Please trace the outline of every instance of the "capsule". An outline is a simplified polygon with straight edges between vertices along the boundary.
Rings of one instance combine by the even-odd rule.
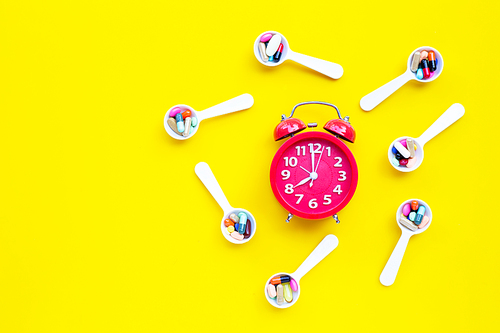
[[[185,117],[185,125],[184,123],[185,129],[183,133],[183,136],[186,137],[188,136],[190,131],[191,125],[191,117],[187,117],[186,119]]]
[[[247,216],[244,212],[240,212],[240,213],[238,214],[239,220],[240,218],[238,231],[240,234],[244,234],[246,229],[247,220]]]
[[[412,202],[411,200],[411,208],[413,211],[417,211],[419,207],[419,204],[417,200],[413,200]]]
[[[434,51],[431,51],[428,53],[429,67],[430,72],[433,72],[437,70],[437,66],[436,59]]]
[[[273,56],[270,56],[269,58],[269,62],[273,62]]]
[[[414,231],[418,229],[418,227],[404,216],[405,215],[401,215],[399,221],[400,225],[401,224],[408,229],[412,231]]]
[[[423,205],[419,207],[415,220],[415,224],[418,225],[422,222],[423,217],[425,214],[425,205],[424,207]]]
[[[290,281],[290,277],[288,276],[276,276],[271,279],[271,284],[275,285],[285,283],[289,283]]]
[[[274,62],[279,62],[282,54],[283,49],[283,45],[281,42],[276,53],[274,56]]]
[[[268,61],[268,56],[266,54],[266,44],[265,44],[262,42],[260,42],[259,45],[259,52],[263,61],[266,62]]]
[[[277,295],[276,291],[276,287],[274,285],[270,284],[267,287],[267,292],[269,297],[275,299]]]
[[[416,73],[418,69],[418,67],[420,60],[420,52],[418,51],[414,53],[411,64],[411,71],[414,73]]]
[[[284,294],[284,298],[287,303],[291,303],[293,300],[293,295],[291,287],[289,283],[285,283],[283,284]]]
[[[424,79],[428,79],[430,77],[429,62],[427,59],[423,59],[421,63],[422,64],[423,74]]]
[[[247,219],[246,227],[245,231],[244,236],[245,239],[249,238],[251,234],[251,222],[248,220]]]
[[[192,127],[196,127],[198,123],[198,121],[196,117],[192,117],[191,124]]]
[[[181,113],[177,113],[175,116],[176,121],[177,125],[177,128],[180,133],[183,133],[185,129],[183,120],[182,115]]]
[[[423,73],[423,71],[421,63],[420,63],[418,67],[416,75],[417,79],[422,80],[424,76]]]
[[[282,305],[284,302],[283,286],[280,284],[276,287],[277,295],[277,303],[278,305]]]
[[[185,119],[189,117],[191,117],[192,113],[191,110],[187,110],[183,112],[182,111],[182,115],[183,119]]]

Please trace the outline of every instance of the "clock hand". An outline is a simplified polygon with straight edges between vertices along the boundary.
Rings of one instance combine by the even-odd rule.
[[[304,179],[297,184],[292,188],[294,188],[298,186],[302,185],[308,182],[311,178],[312,177],[308,177]]]
[[[301,168],[309,174],[312,173],[310,172],[306,169],[304,167],[300,166],[300,168]]]
[[[315,169],[313,165],[313,170],[312,172],[316,174],[316,178],[317,177],[317,173],[316,172],[319,166],[319,164],[321,160],[323,152],[325,148],[324,146],[320,154],[320,156],[316,165],[316,167]],[[313,186],[313,182],[314,180],[312,177],[310,185],[308,186],[312,187]]]

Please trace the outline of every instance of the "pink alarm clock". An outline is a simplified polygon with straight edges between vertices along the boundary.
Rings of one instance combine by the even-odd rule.
[[[296,105],[288,118],[284,114],[274,133],[275,141],[290,137],[278,150],[273,159],[270,172],[270,181],[273,192],[278,201],[289,213],[286,220],[288,223],[294,215],[307,219],[323,219],[331,216],[339,223],[337,213],[346,206],[353,196],[357,186],[358,178],[357,165],[353,155],[342,139],[354,143],[355,137],[355,131],[348,121],[349,117],[342,118],[339,109],[333,104],[322,102],[304,102]],[[316,127],[317,123],[311,123],[306,126],[302,120],[292,117],[297,107],[309,104],[319,104],[333,107],[337,112],[340,119],[332,119],[325,124],[324,129],[330,133],[312,131],[298,134],[308,127]]]

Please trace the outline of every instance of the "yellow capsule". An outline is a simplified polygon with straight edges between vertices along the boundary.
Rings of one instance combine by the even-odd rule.
[[[416,157],[415,156],[415,146],[417,146],[413,143],[413,139],[409,138],[406,139],[408,149],[410,153],[410,158]]]
[[[290,283],[285,283],[283,284],[284,292],[284,296],[285,300],[287,303],[291,303],[293,299],[292,289],[291,288]]]
[[[230,234],[235,231],[235,230],[234,226],[231,226],[227,227],[227,230],[229,234]]]

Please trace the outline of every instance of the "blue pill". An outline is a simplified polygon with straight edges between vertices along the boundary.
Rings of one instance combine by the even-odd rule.
[[[409,215],[409,220],[413,222],[414,222],[416,217],[416,213],[415,212],[411,212]]]
[[[422,80],[423,78],[423,72],[422,68],[418,68],[417,73],[416,75],[417,79]]]
[[[269,62],[273,62],[273,56],[270,56],[269,58]]]
[[[393,146],[392,149],[392,153],[394,154],[398,153],[397,149]]]

